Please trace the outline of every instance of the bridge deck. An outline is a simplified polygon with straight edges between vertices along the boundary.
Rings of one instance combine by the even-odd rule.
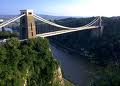
[[[98,28],[98,26],[92,26],[88,27],[82,27],[78,29],[65,30],[63,30],[52,32],[45,33],[41,34],[37,34],[36,37],[48,37],[62,34],[67,33],[74,32],[82,30],[91,29]]]

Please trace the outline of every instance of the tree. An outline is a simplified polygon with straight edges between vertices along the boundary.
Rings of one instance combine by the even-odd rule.
[[[6,41],[8,42],[1,44],[0,45],[0,85],[3,86],[7,85],[12,86],[22,86],[23,84],[29,86],[54,86],[53,84],[54,76],[54,72],[57,68],[58,63],[54,60],[50,51],[49,50],[49,45],[47,40],[45,39],[40,38],[32,39],[26,40],[28,41],[21,42],[17,39],[16,38],[12,38],[8,40]]]

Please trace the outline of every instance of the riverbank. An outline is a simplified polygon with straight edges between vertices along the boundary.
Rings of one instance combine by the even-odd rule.
[[[65,86],[76,86],[72,84],[73,83],[67,80],[65,78],[64,81]]]
[[[62,48],[62,51],[64,48],[64,51],[70,54],[76,55],[79,56],[85,56],[79,52],[81,52],[81,51],[70,48],[67,47],[58,42],[56,42],[50,41],[50,44],[54,46],[60,46],[58,47]]]

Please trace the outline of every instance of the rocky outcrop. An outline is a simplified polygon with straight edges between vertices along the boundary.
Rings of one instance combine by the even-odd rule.
[[[61,70],[60,66],[59,65],[57,69],[54,73],[54,78],[53,83],[56,85],[64,86],[64,81]]]

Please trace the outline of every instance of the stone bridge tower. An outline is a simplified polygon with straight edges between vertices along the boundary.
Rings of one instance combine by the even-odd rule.
[[[24,16],[20,19],[20,39],[26,39],[31,38],[35,38],[36,34],[36,28],[34,19],[33,14],[33,10],[32,10],[26,9],[28,10],[21,10],[21,15],[24,14],[26,15]]]

